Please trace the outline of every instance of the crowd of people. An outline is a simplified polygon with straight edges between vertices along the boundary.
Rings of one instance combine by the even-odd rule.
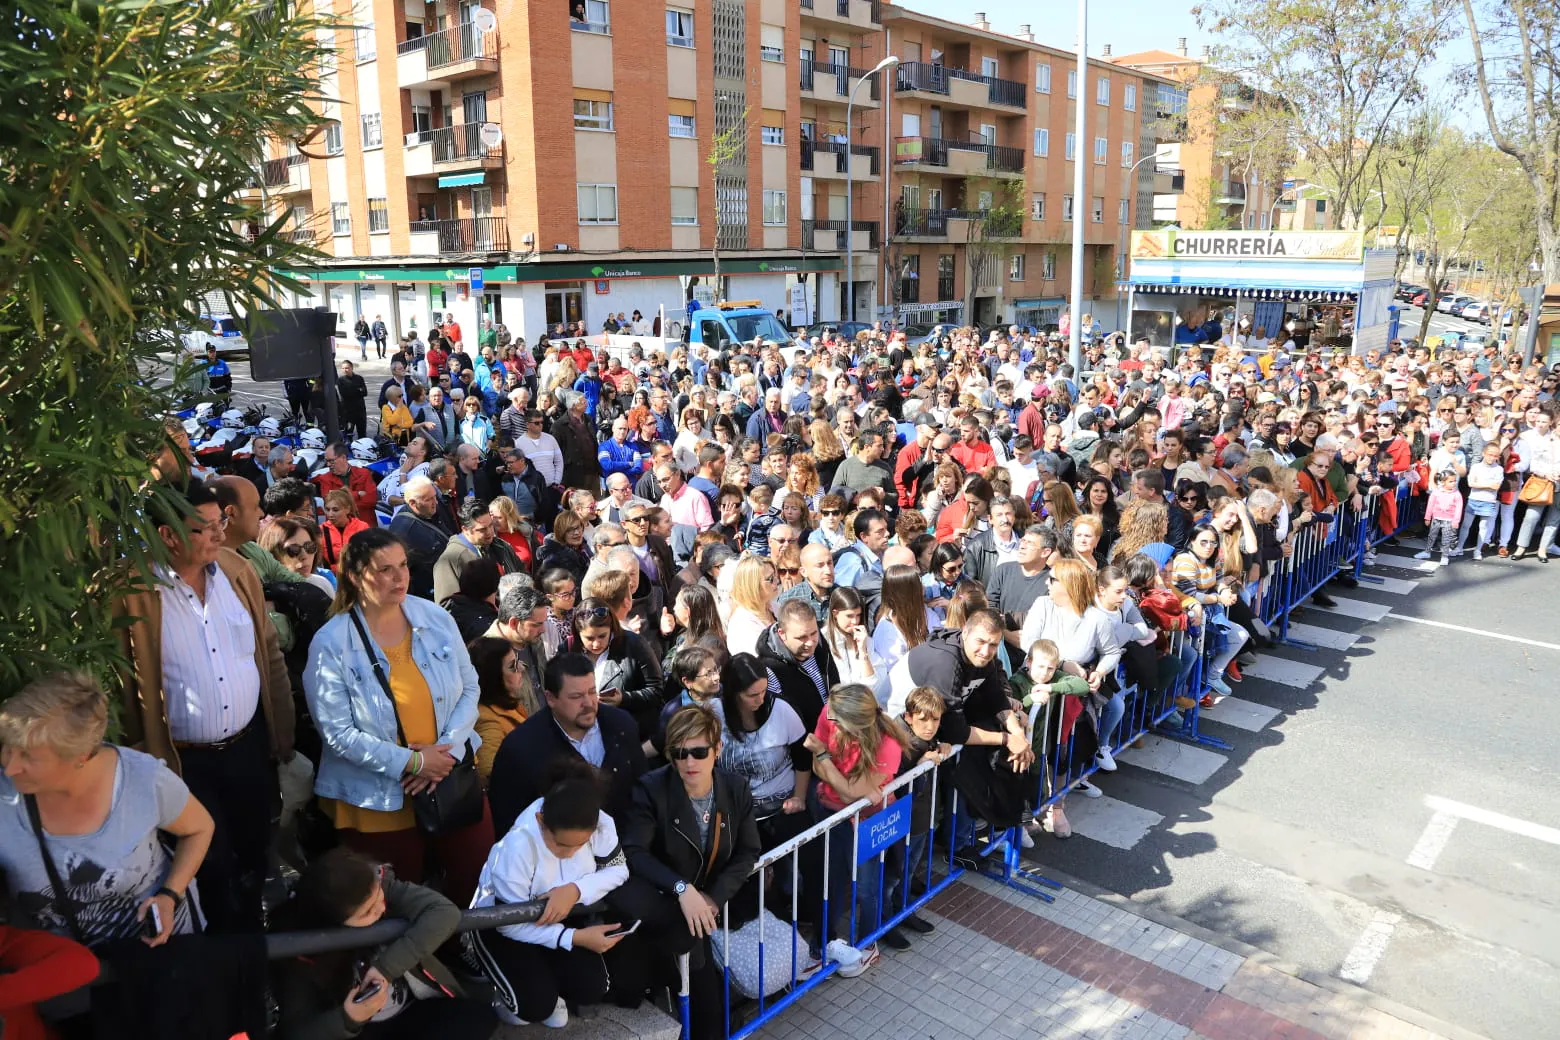
[[[923,889],[930,839],[969,846],[980,822],[1036,840],[1069,838],[1066,796],[1099,797],[1099,784],[1056,775],[1047,758],[1062,745],[1088,757],[1108,786],[1134,698],[1164,697],[1199,661],[1185,630],[1203,633],[1206,696],[1178,698],[1163,725],[1217,706],[1273,637],[1261,619],[1300,536],[1422,496],[1430,554],[1548,559],[1560,521],[1555,375],[1488,346],[1439,358],[1412,341],[1361,354],[1223,339],[1169,359],[1145,343],[1091,335],[1082,376],[1055,336],[967,329],[912,346],[898,330],[801,337],[789,356],[773,343],[607,352],[561,334],[530,347],[484,326],[473,358],[453,320],[402,344],[381,394],[381,432],[405,443],[397,466],[377,480],[336,442],[312,474],[293,448],[263,437],[232,471],[197,479],[177,422],[145,506],[169,559],[120,605],[126,670],[109,692],[75,673],[43,677],[1,706],[0,857],[16,925],[96,953],[182,937],[410,922],[389,944],[271,966],[282,1037],[488,1036],[497,1021],[562,1026],[580,1005],[635,1005],[677,985],[676,957],[690,956],[694,1033],[722,1036],[722,966],[745,995],[771,994],[830,963],[852,978],[934,926],[914,913],[867,946],[878,904],[903,906]],[[920,796],[883,888],[868,870],[851,890],[852,805],[892,802],[896,779],[929,762],[966,823],[945,838],[935,829],[952,803]],[[804,845],[796,882],[776,871],[760,901],[755,866],[767,850],[832,820],[831,842]],[[545,900],[537,921],[455,936],[460,910]],[[797,905],[804,949],[757,964],[754,923],[787,918]],[[57,975],[56,992],[81,984],[80,964]]]

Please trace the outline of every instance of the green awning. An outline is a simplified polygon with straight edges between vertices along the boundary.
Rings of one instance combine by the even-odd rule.
[[[485,171],[480,171],[473,173],[458,174],[441,176],[438,181],[438,186],[442,188],[473,185],[485,183]]]

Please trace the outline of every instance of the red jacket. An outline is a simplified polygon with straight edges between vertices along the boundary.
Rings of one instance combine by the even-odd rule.
[[[98,975],[98,961],[90,950],[70,939],[41,931],[20,929],[0,924],[0,1033],[8,1040],[48,1040],[56,1035],[41,1019],[35,1009],[35,1004],[90,984]]]
[[[348,479],[344,481],[329,469],[313,478],[322,497],[331,491],[344,488],[352,495],[359,518],[370,526],[377,526],[376,507],[378,496],[377,483],[372,473],[364,467],[352,466],[349,470]]]
[[[912,508],[915,503],[911,489],[906,486],[905,479],[908,469],[919,463],[924,453],[918,442],[912,442],[898,453],[894,474],[894,483],[901,508]]]
[[[343,550],[348,542],[360,532],[370,530],[373,526],[354,516],[349,521],[344,532],[328,521],[319,525],[321,540],[320,552],[322,561],[332,570],[339,572],[339,566]]]

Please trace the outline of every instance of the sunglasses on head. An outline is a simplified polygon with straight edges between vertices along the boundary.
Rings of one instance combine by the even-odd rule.
[[[712,748],[708,746],[688,747],[668,748],[666,753],[669,760],[680,761],[691,759],[702,761],[707,759],[710,755]]]
[[[576,622],[592,622],[605,620],[611,616],[611,611],[605,607],[596,607],[594,608],[576,610],[574,615]]]

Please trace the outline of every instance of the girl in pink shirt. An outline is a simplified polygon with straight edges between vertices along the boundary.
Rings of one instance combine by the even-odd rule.
[[[1430,493],[1426,507],[1425,520],[1429,527],[1426,549],[1414,555],[1416,559],[1428,560],[1432,557],[1439,539],[1441,547],[1440,564],[1444,566],[1449,564],[1451,552],[1463,511],[1463,498],[1458,489],[1458,474],[1450,469],[1445,469],[1437,477],[1438,487]]]

